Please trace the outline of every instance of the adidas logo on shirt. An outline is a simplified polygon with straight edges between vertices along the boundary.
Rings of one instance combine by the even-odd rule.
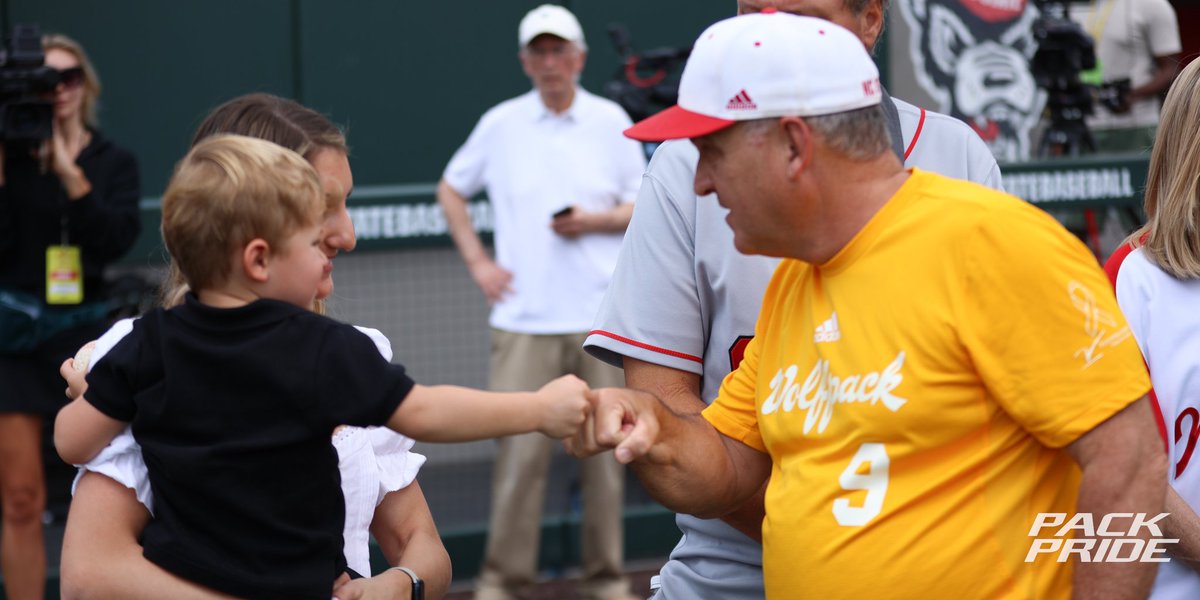
[[[744,89],[728,101],[726,109],[733,110],[752,110],[757,109],[757,106]]]
[[[825,342],[833,342],[840,339],[840,330],[838,326],[836,311],[831,316],[831,317],[822,323],[815,329],[814,342],[818,343]]]

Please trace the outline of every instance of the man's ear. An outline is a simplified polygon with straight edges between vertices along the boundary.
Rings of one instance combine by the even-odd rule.
[[[269,280],[269,265],[271,257],[271,250],[269,244],[261,238],[255,238],[244,246],[241,258],[241,265],[244,273],[251,281],[263,283]]]
[[[780,124],[787,148],[787,174],[789,178],[795,179],[804,171],[811,160],[813,152],[812,137],[812,131],[804,120],[799,117],[781,117]]]
[[[854,17],[857,22],[860,39],[873,56],[875,52],[875,47],[883,30],[885,22],[885,16],[883,6],[883,0],[870,0],[860,13]]]

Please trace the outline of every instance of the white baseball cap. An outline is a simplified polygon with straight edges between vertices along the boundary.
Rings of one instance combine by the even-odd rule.
[[[718,131],[739,121],[782,116],[815,116],[843,112],[879,104],[882,96],[878,70],[860,39],[845,28],[825,20],[768,10],[721,20],[706,29],[696,41],[680,80],[678,104],[639,122],[625,131],[625,136],[644,141],[699,137]]]
[[[587,49],[582,28],[579,22],[571,12],[562,6],[544,4],[528,12],[519,24],[519,47],[523,48],[539,35],[550,34],[574,43],[582,50]]]

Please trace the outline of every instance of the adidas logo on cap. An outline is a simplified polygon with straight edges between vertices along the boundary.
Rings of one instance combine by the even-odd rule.
[[[727,102],[726,108],[730,110],[752,110],[757,109],[757,106],[744,89]]]

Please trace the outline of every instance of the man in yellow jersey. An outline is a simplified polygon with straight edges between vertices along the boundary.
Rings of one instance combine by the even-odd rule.
[[[770,477],[762,532],[765,587],[769,598],[991,598],[1144,597],[1155,574],[1155,562],[1092,562],[1095,539],[1079,539],[1090,552],[1061,555],[1030,553],[1034,537],[1096,536],[1096,527],[1062,531],[1046,523],[1107,523],[1126,540],[1150,546],[1158,528],[1143,525],[1163,511],[1167,462],[1147,403],[1148,377],[1104,276],[1086,248],[1042,211],[1016,198],[973,184],[903,167],[889,147],[876,68],[855,36],[828,21],[768,12],[725,19],[699,37],[680,83],[679,105],[632,127],[626,134],[638,139],[691,138],[701,153],[695,179],[696,195],[717,193],[740,252],[784,257],[766,292],[753,340],[703,418],[675,415],[648,392],[604,389],[593,394],[595,426],[567,445],[578,454],[600,446],[615,447],[617,460],[630,463],[651,493],[670,509],[711,519],[734,509]]]

